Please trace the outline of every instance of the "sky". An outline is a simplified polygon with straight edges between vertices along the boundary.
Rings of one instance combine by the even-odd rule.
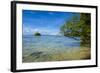
[[[33,34],[37,32],[41,33],[43,35],[59,35],[60,33],[60,27],[66,23],[64,22],[68,22],[66,21],[70,20],[73,15],[73,13],[71,12],[61,12],[47,11],[43,11],[29,10],[23,10],[22,13],[22,17],[23,31],[23,35],[28,35]]]

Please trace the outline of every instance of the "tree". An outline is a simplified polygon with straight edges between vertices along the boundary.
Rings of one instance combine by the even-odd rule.
[[[42,35],[38,32],[37,32],[33,35],[37,36],[41,36]]]
[[[82,13],[78,15],[74,14],[72,18],[62,26],[61,27],[60,29],[62,34],[65,36],[74,37],[80,37],[81,39],[81,45],[87,45],[87,43],[90,47],[91,42],[90,44],[91,40],[91,35],[90,37],[91,33],[91,21],[90,20],[91,18],[89,13]]]
[[[73,17],[68,21],[60,28],[61,32],[64,36],[80,36],[80,33],[78,32],[81,32],[81,27],[80,29],[81,25],[77,23],[79,23],[80,18],[79,20],[79,15],[77,14],[73,14]],[[77,25],[77,24],[78,24],[78,25]]]
[[[81,44],[84,44],[85,46],[87,44],[90,46],[91,43],[91,17],[90,17],[90,14],[87,13],[83,13],[81,14],[80,22],[82,26],[81,39],[82,41]],[[81,23],[82,22],[82,23]]]

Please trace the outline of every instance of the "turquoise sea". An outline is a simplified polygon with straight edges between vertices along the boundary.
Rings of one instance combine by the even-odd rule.
[[[48,53],[52,54],[67,50],[71,49],[75,49],[79,47],[80,47],[80,38],[75,38],[77,37],[73,38],[63,36],[59,36],[47,35],[38,36],[28,35],[24,35],[23,38],[22,42],[23,44],[22,49],[23,47],[22,52],[23,59],[24,59],[29,56],[30,56],[34,55],[32,56],[36,55],[47,54],[45,53],[50,54]]]

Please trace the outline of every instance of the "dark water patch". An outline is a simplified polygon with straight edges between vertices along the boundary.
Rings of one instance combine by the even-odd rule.
[[[39,55],[43,53],[44,52],[34,52],[30,54],[30,56],[37,55]]]

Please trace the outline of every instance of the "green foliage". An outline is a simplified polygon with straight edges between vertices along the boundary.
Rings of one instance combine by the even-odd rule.
[[[81,24],[79,24],[79,15],[74,15],[70,20],[63,25],[60,29],[61,29],[61,33],[65,36],[80,36],[80,33],[78,32],[81,32]]]
[[[61,32],[61,34],[65,35],[63,36],[76,37],[80,37],[81,39],[81,44],[84,45],[89,44],[90,46],[90,42],[91,38],[90,40],[91,36],[90,37],[91,33],[91,22],[90,24],[91,20],[90,22],[91,19],[90,14],[86,13],[81,13],[79,17],[79,15],[73,15],[73,17],[60,28]]]
[[[37,32],[33,35],[37,36],[41,36],[42,35],[38,32]]]
[[[81,44],[86,44],[84,45],[89,44],[90,47],[91,41],[91,20],[90,22],[91,19],[90,14],[81,14],[80,22],[83,22],[82,26],[81,39],[82,40]]]

